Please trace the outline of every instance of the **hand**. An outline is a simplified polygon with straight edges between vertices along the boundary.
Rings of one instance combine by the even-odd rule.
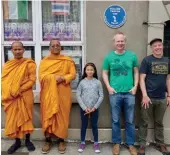
[[[142,103],[142,107],[143,105],[145,109],[148,108],[149,108],[149,104],[153,104],[152,103],[149,97],[147,96],[143,96]]]
[[[108,87],[108,91],[110,95],[111,95],[115,93],[117,93],[112,87]]]
[[[85,114],[83,115],[87,115],[87,114],[91,113],[91,110],[88,108],[85,109]]]
[[[96,108],[93,107],[90,112],[92,112],[96,111]]]
[[[14,98],[21,97],[22,95],[21,89],[16,92],[14,93],[11,92],[11,96]]]
[[[167,106],[170,106],[170,97],[167,97]]]
[[[65,80],[65,79],[62,75],[61,78],[63,83]]]
[[[135,95],[137,90],[137,86],[134,86],[129,92],[133,95]]]
[[[56,79],[57,83],[60,83],[64,81],[64,77],[62,76],[58,76],[57,74]]]

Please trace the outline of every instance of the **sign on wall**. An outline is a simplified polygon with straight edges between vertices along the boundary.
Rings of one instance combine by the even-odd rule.
[[[118,5],[112,5],[107,8],[106,9],[104,13],[104,20],[107,25],[112,28],[118,28],[124,25],[126,21],[126,12],[124,8]]]

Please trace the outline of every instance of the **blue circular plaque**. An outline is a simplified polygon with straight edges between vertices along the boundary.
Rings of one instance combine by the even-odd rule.
[[[124,25],[126,21],[126,13],[123,7],[122,7],[118,5],[112,5],[110,6],[105,10],[104,15],[104,20],[107,25],[112,28],[118,28]]]

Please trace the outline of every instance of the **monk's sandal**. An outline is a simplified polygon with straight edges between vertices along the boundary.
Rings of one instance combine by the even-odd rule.
[[[52,142],[45,142],[45,143],[42,149],[42,153],[45,154],[49,153],[51,149],[52,145]]]
[[[65,142],[60,142],[59,145],[58,150],[60,154],[64,154],[66,150],[66,146]]]

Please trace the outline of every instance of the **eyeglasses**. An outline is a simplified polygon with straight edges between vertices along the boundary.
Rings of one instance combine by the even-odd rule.
[[[57,44],[55,45],[51,45],[52,48],[58,47],[62,46]]]

